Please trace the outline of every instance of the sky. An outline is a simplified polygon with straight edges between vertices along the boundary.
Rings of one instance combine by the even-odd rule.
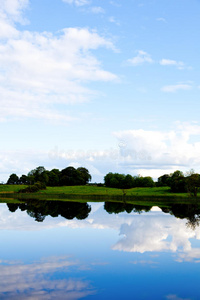
[[[10,174],[15,173],[20,176],[39,166],[44,166],[48,171],[54,168],[63,169],[69,166],[86,167],[92,175],[92,182],[103,182],[103,178],[108,172],[147,176],[151,176],[156,180],[159,176],[178,170],[185,172],[193,169],[200,173],[200,125],[199,121],[200,65],[199,54],[200,0],[125,0],[41,0],[0,0],[0,136],[1,140],[0,157],[0,182],[6,182]]]

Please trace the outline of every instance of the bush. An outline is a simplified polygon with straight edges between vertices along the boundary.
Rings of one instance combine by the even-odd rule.
[[[18,193],[31,193],[38,192],[40,190],[46,189],[46,185],[42,182],[37,182],[33,185],[31,185],[27,187],[24,189],[19,190]]]

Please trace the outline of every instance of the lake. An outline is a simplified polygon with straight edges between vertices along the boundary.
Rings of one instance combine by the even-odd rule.
[[[20,204],[10,203],[0,203],[0,299],[117,299],[154,300],[158,299],[173,300],[191,300],[200,299],[199,283],[200,279],[200,232],[199,221],[200,211],[198,205],[173,205],[169,207],[146,207],[122,203],[102,202],[90,203],[43,201],[31,200]]]

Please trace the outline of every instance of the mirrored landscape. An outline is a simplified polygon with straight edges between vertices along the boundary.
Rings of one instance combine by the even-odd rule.
[[[0,203],[0,234],[1,238],[0,257],[0,299],[137,299],[151,299],[194,300],[200,298],[199,286],[200,240],[200,209],[198,205],[190,205],[152,206],[154,207],[115,202],[75,202],[30,200],[22,203]]]

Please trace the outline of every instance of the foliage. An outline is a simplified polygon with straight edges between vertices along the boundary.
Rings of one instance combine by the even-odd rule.
[[[196,173],[192,170],[191,171],[186,173],[186,177],[181,171],[178,170],[171,174],[165,174],[162,176],[158,178],[157,186],[164,186],[168,185],[171,189],[171,192],[176,193],[185,193],[187,192],[192,196],[196,197],[200,186],[200,175]]]
[[[20,193],[31,193],[38,192],[38,191],[46,189],[46,185],[44,183],[37,181],[39,182],[37,182],[33,185],[31,185],[23,189],[21,189],[17,192]]]
[[[155,184],[153,180],[150,176],[144,177],[140,176],[136,176],[132,177],[130,174],[126,175],[117,173],[113,173],[109,172],[104,178],[105,186],[115,188],[125,189],[129,189],[135,187],[151,187],[155,186]]]
[[[7,184],[19,184],[19,177],[15,174],[11,174],[7,182]]]
[[[65,186],[76,185],[84,185],[88,183],[91,179],[91,176],[86,168],[82,167],[80,167],[76,169],[75,168],[70,166],[62,170],[61,171],[57,169],[53,169],[50,171],[46,170],[43,166],[40,166],[35,169],[32,170],[26,175],[23,174],[20,178],[15,174],[11,174],[7,182],[7,184],[24,184],[28,185],[33,186],[38,182],[42,182],[43,183],[47,186],[60,186],[67,185]]]

